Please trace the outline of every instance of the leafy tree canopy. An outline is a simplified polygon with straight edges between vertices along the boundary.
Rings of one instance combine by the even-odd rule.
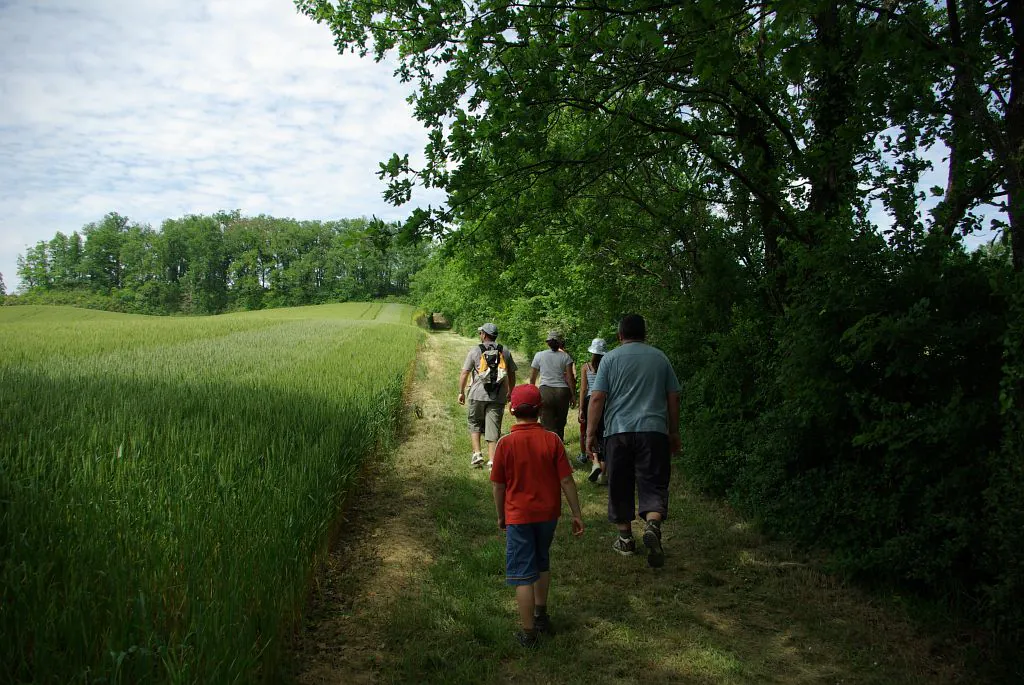
[[[412,277],[426,258],[430,245],[400,241],[398,226],[375,219],[348,219],[328,222],[281,219],[267,216],[245,217],[236,211],[164,220],[159,231],[113,213],[67,237],[61,233],[28,249],[18,262],[26,301],[70,302],[148,313],[216,313],[226,311],[406,295]]]

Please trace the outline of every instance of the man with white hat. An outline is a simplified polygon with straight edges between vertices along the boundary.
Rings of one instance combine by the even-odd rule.
[[[468,424],[472,446],[471,467],[481,468],[485,462],[482,454],[481,437],[487,442],[488,455],[487,466],[491,467],[496,444],[501,434],[502,419],[510,388],[515,386],[515,375],[517,367],[509,351],[496,343],[499,328],[493,323],[485,323],[478,328],[479,344],[468,351],[460,374],[458,402],[465,405],[468,399]],[[466,383],[471,379],[467,397]]]

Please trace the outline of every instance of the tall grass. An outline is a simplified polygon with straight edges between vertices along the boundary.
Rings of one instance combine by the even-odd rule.
[[[399,412],[404,383],[422,333],[411,326],[355,320],[380,314],[380,306],[362,304],[275,310],[201,319],[152,318],[53,308],[0,308],[0,680],[11,682],[230,682],[273,678],[281,644],[301,608],[311,568],[362,459],[391,434]]]

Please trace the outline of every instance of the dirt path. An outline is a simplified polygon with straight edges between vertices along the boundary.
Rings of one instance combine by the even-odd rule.
[[[766,540],[722,504],[695,495],[675,475],[665,539],[668,557],[664,569],[650,570],[641,558],[621,558],[609,549],[615,533],[606,520],[606,490],[585,482],[583,466],[577,475],[588,533],[576,541],[560,525],[552,551],[553,584],[550,605],[559,632],[531,654],[512,644],[515,615],[512,593],[503,585],[504,542],[497,530],[486,471],[468,469],[469,446],[463,410],[455,401],[459,365],[473,341],[446,333],[433,333],[424,345],[410,394],[406,436],[393,455],[370,466],[348,514],[348,521],[319,581],[319,591],[294,649],[295,681],[303,684],[396,682],[493,683],[516,682],[594,685],[601,683],[949,683],[978,682],[963,669],[963,648],[928,633],[894,602],[871,596],[822,571],[818,560]],[[578,452],[577,434],[566,434],[571,455]]]
[[[394,604],[403,593],[415,587],[432,561],[430,519],[424,485],[432,479],[426,476],[446,466],[446,457],[452,450],[454,419],[440,390],[455,385],[450,370],[454,356],[460,358],[466,346],[458,336],[441,333],[429,336],[420,353],[416,375],[411,386],[406,413],[409,429],[395,454],[368,466],[364,483],[350,504],[340,542],[330,555],[318,584],[318,594],[296,647],[297,683],[307,684],[377,682],[375,674],[387,648],[379,631]]]

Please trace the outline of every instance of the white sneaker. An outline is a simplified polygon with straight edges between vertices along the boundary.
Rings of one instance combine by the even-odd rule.
[[[484,462],[484,458],[480,452],[474,452],[471,459],[471,467],[477,468],[481,468]]]
[[[488,460],[486,466],[489,471],[491,469],[493,465],[493,461],[492,460]]]

